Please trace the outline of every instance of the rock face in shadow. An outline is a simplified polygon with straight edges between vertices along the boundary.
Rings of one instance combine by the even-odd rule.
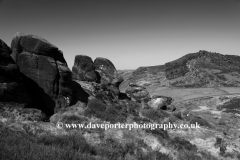
[[[6,44],[6,43],[1,40],[0,41],[0,101],[9,102],[11,102],[24,103],[28,105],[31,104],[31,100],[29,96],[26,91],[26,89],[23,83],[20,78],[20,72],[19,68],[10,55],[12,51]]]
[[[89,56],[83,55],[78,55],[76,56],[75,57],[74,66],[72,67],[72,71],[74,74],[75,78],[81,81],[89,81],[93,82],[97,81],[97,76],[95,72],[95,67],[92,60]]]
[[[73,83],[70,69],[69,69],[61,51],[55,46],[50,43],[46,40],[40,37],[33,35],[20,33],[16,33],[13,39],[11,44],[12,52],[11,56],[12,56],[14,60],[19,66],[22,78],[27,88],[27,91],[31,97],[34,107],[40,109],[48,115],[54,114],[54,108],[62,108],[71,103],[75,100],[76,96],[73,95],[76,89],[81,88],[81,86],[76,87]]]

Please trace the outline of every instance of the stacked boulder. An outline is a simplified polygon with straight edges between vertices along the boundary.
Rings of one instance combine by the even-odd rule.
[[[123,78],[117,75],[117,71],[115,67],[111,61],[105,58],[101,58],[99,57],[94,60],[94,61],[89,57],[85,55],[78,55],[75,57],[74,66],[72,67],[73,77],[77,80],[75,81],[82,85],[84,89],[84,90],[94,96],[99,91],[104,92],[102,91],[106,91],[113,95],[115,98],[119,96],[120,93],[119,88],[120,83],[123,81]],[[96,89],[91,89],[91,88],[95,88]],[[88,87],[91,86],[93,87]]]
[[[72,68],[73,75],[75,79],[82,81],[95,82],[103,84],[111,84],[112,81],[117,78],[117,72],[115,67],[111,61],[105,58],[103,58],[97,57],[94,61],[93,63],[92,59],[88,56],[84,55],[78,55],[76,56],[75,57],[74,65]]]
[[[33,35],[20,33],[16,33],[13,39],[11,44],[12,52],[11,56],[20,68],[21,76],[27,88],[27,91],[31,98],[33,102],[34,107],[40,109],[48,115],[53,114],[55,109],[65,107],[74,101],[77,101],[73,99],[80,97],[73,94],[80,94],[74,92],[80,92],[81,86],[72,82],[72,77],[70,69],[69,69],[61,51],[57,47],[50,43],[46,40],[40,37]]]
[[[31,100],[22,81],[20,77],[20,72],[19,68],[10,55],[12,51],[7,45],[6,43],[1,40],[0,41],[0,101],[9,102],[13,102],[20,103],[28,105],[31,105]]]
[[[95,72],[95,68],[94,64],[92,60],[89,56],[83,55],[78,55],[75,57],[74,66],[72,67],[72,71],[75,79],[77,79],[81,81],[89,81],[94,82],[92,81],[97,81],[97,76]]]

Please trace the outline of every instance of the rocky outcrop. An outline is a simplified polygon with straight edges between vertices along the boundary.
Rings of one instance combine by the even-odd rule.
[[[78,96],[74,95],[74,92],[80,92],[81,86],[76,83],[73,83],[71,73],[63,56],[63,53],[55,46],[50,43],[46,40],[40,37],[33,35],[20,33],[16,33],[13,39],[11,44],[12,52],[11,56],[18,65],[22,74],[23,81],[27,87],[27,91],[31,97],[32,100],[35,107],[42,110],[46,114],[50,115],[54,113],[54,107],[59,108],[66,107],[66,105],[75,101]]]
[[[83,55],[78,55],[76,56],[75,57],[74,66],[72,67],[73,77],[73,78],[77,80],[84,81],[95,82],[100,83],[104,85],[110,85],[113,80],[115,80],[114,84],[115,83],[117,83],[116,80],[119,81],[117,76],[117,72],[115,67],[111,61],[105,58],[101,58],[99,57],[94,60],[94,63],[92,60],[89,56]]]
[[[113,80],[111,83],[114,87],[119,88],[120,84],[125,80],[121,77],[123,76],[119,76],[119,75],[114,79]]]
[[[204,50],[200,50],[199,52],[194,53],[190,53],[178,59],[171,62],[166,63],[165,66],[165,70],[166,78],[170,80],[173,79],[180,77],[185,75],[192,70],[192,65],[188,65],[191,60],[197,60],[198,63],[197,66],[203,68],[212,68],[230,72],[231,71],[239,71],[240,67],[240,65],[239,61],[240,57],[239,56],[229,55],[224,55],[214,52],[209,52]]]
[[[167,105],[169,105],[175,100],[173,98],[165,96],[159,95],[153,95],[151,98],[151,99],[162,98]]]
[[[11,102],[24,103],[29,105],[30,103],[31,105],[31,100],[29,96],[26,91],[26,89],[23,83],[20,78],[20,72],[19,68],[10,55],[12,51],[11,50],[6,44],[6,43],[1,40],[0,41],[0,101]]]
[[[103,58],[97,57],[94,61],[95,70],[98,72],[101,78],[101,83],[106,83],[108,84],[112,82],[114,78],[118,77],[117,76],[117,72],[115,67],[111,61],[105,58]]]
[[[119,96],[120,92],[119,88],[120,84],[124,81],[122,77],[120,76],[118,76],[112,80],[111,85],[108,86],[108,89],[112,95],[117,96]]]
[[[117,75],[117,72],[115,67],[111,61],[105,58],[96,58],[94,62],[94,64],[90,57],[83,55],[76,55],[74,65],[72,69],[74,78],[75,78],[75,82],[80,83],[83,88],[89,95],[94,96],[98,92],[106,91],[109,94],[114,97],[118,97],[120,93],[119,89],[119,85],[123,82],[123,78],[121,76]]]
[[[74,75],[75,78],[81,81],[89,81],[93,82],[97,81],[97,76],[95,72],[95,68],[94,64],[92,60],[89,56],[83,55],[79,55],[75,56],[74,66],[72,67],[72,71]]]
[[[147,102],[151,100],[149,93],[145,87],[140,86],[136,84],[130,83],[128,88],[126,90],[126,94],[134,100],[140,103],[143,101],[143,102]]]

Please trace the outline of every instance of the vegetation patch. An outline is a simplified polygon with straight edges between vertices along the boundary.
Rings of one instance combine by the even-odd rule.
[[[221,106],[221,109],[225,109],[224,112],[230,113],[228,112],[233,113],[239,113],[240,115],[240,105],[239,107],[240,102],[240,98],[234,98],[232,99],[228,102],[227,102]]]
[[[201,126],[199,127],[204,126],[211,128],[213,127],[209,124],[211,123],[209,123],[204,119],[200,117],[195,117],[195,116],[190,119],[190,124],[196,124],[197,123]]]
[[[171,117],[171,115],[165,111],[161,110],[156,110],[149,108],[151,109],[143,109],[141,112],[141,113],[143,116],[148,118],[154,121],[159,122],[159,120],[162,120],[168,117]]]
[[[194,151],[195,152],[197,151],[197,147],[196,146],[192,144],[188,141],[182,138],[178,137],[173,137],[175,138],[171,139],[169,143],[170,145],[171,146],[179,151],[182,150]]]
[[[9,129],[4,127],[0,127],[0,159],[9,160],[18,160],[22,159],[27,160],[65,160],[67,159],[76,160],[80,159],[84,160],[95,159],[94,157],[95,152],[93,148],[88,144],[87,144],[85,139],[79,135],[60,136],[46,135],[42,137],[36,137],[17,131],[12,131]]]

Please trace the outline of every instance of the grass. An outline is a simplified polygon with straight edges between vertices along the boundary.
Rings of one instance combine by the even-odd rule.
[[[234,158],[235,156],[235,154],[230,152],[227,152],[223,154],[223,157],[226,158]]]
[[[197,156],[196,152],[185,150],[184,150],[180,152],[179,151],[178,160],[202,160],[202,159],[198,154]]]
[[[82,123],[88,120],[86,119],[88,118],[86,118],[82,116],[82,117],[75,115],[65,115],[67,116],[63,116],[63,119],[62,117],[61,122],[62,122],[66,124],[76,123],[80,124],[78,123]]]
[[[146,160],[144,159],[153,160],[171,160],[171,158],[167,155],[159,152],[153,151],[147,149],[147,153],[143,152],[142,147],[144,147],[145,142],[135,141],[130,141],[125,143],[121,143],[113,139],[109,138],[102,141],[101,143],[94,146],[88,144],[84,137],[76,132],[74,134],[62,135],[55,135],[47,134],[40,136],[35,136],[29,135],[19,131],[13,131],[2,126],[0,128],[0,160],[18,160],[22,159],[27,160],[101,160],[118,160],[125,159],[127,155],[133,159]]]
[[[101,118],[104,116],[102,116],[104,113],[105,111],[106,113],[107,105],[104,104],[101,100],[97,99],[94,99],[92,100],[88,103],[87,108],[84,113],[85,116],[90,117],[94,117]]]
[[[153,129],[155,130],[148,129],[144,130],[148,133],[150,133],[159,138],[159,140],[165,139],[169,139],[169,137],[168,132],[160,128],[158,129]]]
[[[21,132],[12,131],[6,128],[2,127],[0,129],[0,159],[5,160],[18,160],[22,159],[27,160],[65,160],[69,159],[73,160],[77,160],[84,159],[82,160],[94,159],[94,149],[90,145],[86,143],[86,141],[83,137],[74,135],[68,136],[60,136],[46,135],[42,137],[36,137],[25,134]]]
[[[211,128],[212,128],[212,127],[209,122],[206,122],[208,121],[200,117],[192,117],[190,120],[190,124],[196,124],[197,123],[201,126],[205,126]]]
[[[195,152],[197,151],[197,147],[194,145],[193,145],[188,141],[182,138],[178,137],[173,137],[175,138],[171,139],[169,143],[170,145],[171,146],[179,151],[186,150]]]
[[[87,106],[88,108],[97,113],[99,112],[100,113],[105,111],[106,110],[106,106],[101,100],[97,99],[94,99],[90,101]]]
[[[106,111],[106,112],[103,113],[100,118],[103,120],[108,121],[112,123],[116,123],[118,122],[122,123],[126,122],[127,116],[127,114],[122,113],[118,110],[113,107],[109,107]]]
[[[133,115],[131,116],[138,117],[140,106],[138,103],[127,100],[125,100],[126,104],[115,104],[112,106],[108,106],[105,112],[101,115],[101,119],[113,123],[121,122],[122,123],[126,122],[127,117]]]
[[[240,153],[238,153],[237,158],[240,159]]]
[[[226,81],[228,79],[223,75],[218,74],[217,77],[218,78],[221,80]]]
[[[97,154],[101,155],[101,157],[106,157],[108,159],[117,159],[117,157],[119,157],[123,158],[127,152],[127,150],[119,143],[118,143],[112,139],[106,139],[105,142],[101,143],[98,147],[97,152]]]
[[[200,153],[203,160],[217,160],[219,159],[214,156],[209,153],[211,152],[205,151],[199,151],[199,153]]]
[[[230,113],[228,112],[233,113],[239,113],[240,115],[240,110],[236,110],[239,109],[240,109],[239,105],[240,101],[240,98],[234,98],[232,99],[228,102],[224,104],[223,104],[221,108],[224,109],[226,109],[224,112]]]
[[[141,160],[173,160],[169,156],[163,153],[161,153],[157,151],[148,151],[148,153],[147,154],[142,151],[142,145],[140,141],[134,142],[129,142],[124,145],[115,141],[116,140],[110,139],[106,139],[106,141],[102,144],[101,145],[97,151],[102,157],[105,157],[110,160],[125,159],[127,159],[126,156],[129,155],[134,159]]]
[[[131,100],[124,100],[125,104],[124,103],[120,104],[116,104],[109,106],[105,105],[103,102],[98,99],[93,99],[95,100],[90,101],[88,105],[88,107],[85,111],[84,115],[88,117],[95,117],[99,118],[104,121],[108,121],[112,123],[116,123],[119,122],[124,123],[129,115],[138,116],[138,114],[140,106],[138,103],[130,101]]]
[[[138,153],[137,160],[173,160],[170,156],[160,152],[156,151],[151,151],[153,152],[148,152],[150,153],[146,155],[141,153],[139,155]]]
[[[171,116],[170,114],[165,111],[161,110],[147,109],[143,109],[141,112],[141,113],[143,116],[148,118],[154,121],[159,122],[159,120],[162,120],[166,118]]]

